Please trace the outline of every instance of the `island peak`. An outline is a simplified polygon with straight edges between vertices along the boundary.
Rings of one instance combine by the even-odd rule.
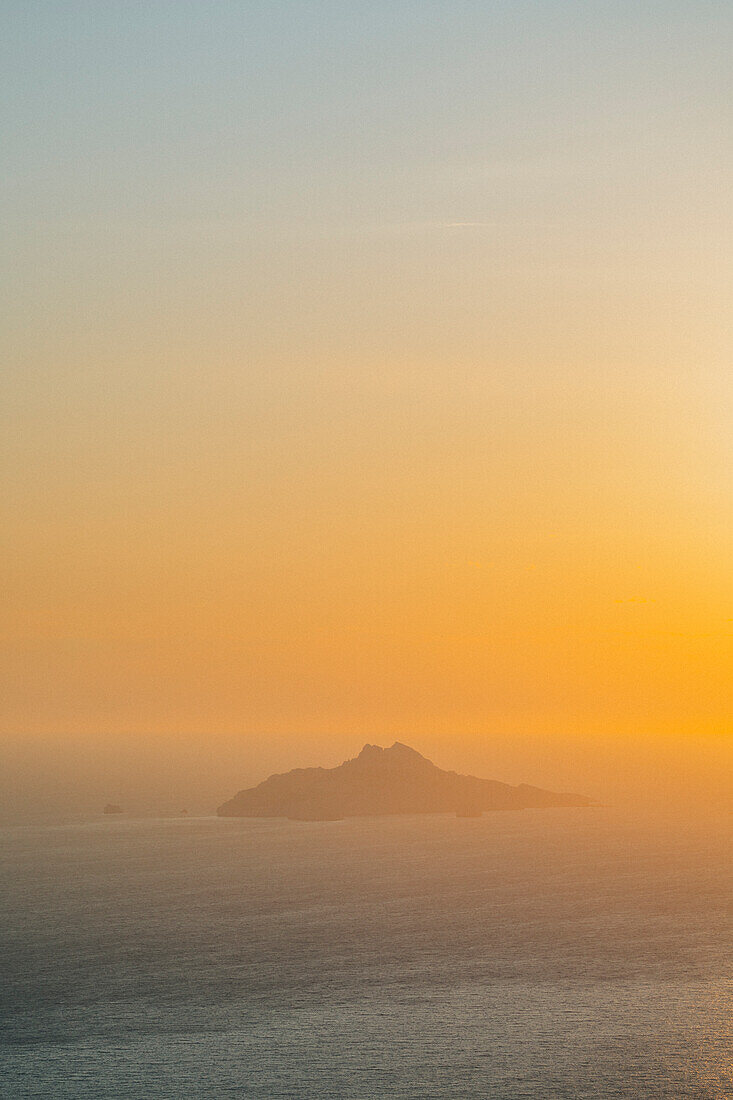
[[[443,770],[411,747],[397,741],[387,748],[369,743],[365,744],[358,755],[333,768],[302,768],[271,776],[255,787],[241,791],[217,809],[218,816],[281,817],[305,820],[331,820],[345,817],[396,814],[452,813],[463,817],[479,815],[486,810],[589,806],[591,800],[579,795],[553,792],[526,785],[514,786],[494,780],[477,778]]]

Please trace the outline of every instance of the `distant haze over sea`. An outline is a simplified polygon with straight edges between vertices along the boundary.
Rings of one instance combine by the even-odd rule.
[[[127,811],[138,813],[210,813],[237,789],[257,784],[271,774],[297,767],[334,766],[359,751],[364,739],[348,736],[268,737],[242,734],[223,737],[152,735],[0,738],[0,820],[16,820],[30,816],[100,812],[106,802],[121,803]],[[733,772],[733,742],[725,737],[651,739],[506,736],[489,734],[480,745],[455,738],[412,735],[408,741],[442,767],[514,784],[525,782],[550,789],[579,791],[601,802],[685,813],[715,812],[731,808],[730,776]]]

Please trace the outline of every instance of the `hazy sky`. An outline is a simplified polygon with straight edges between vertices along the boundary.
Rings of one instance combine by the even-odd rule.
[[[7,3],[2,4],[3,292],[2,736],[7,750],[3,799],[156,798],[220,797],[278,767],[336,762],[368,741],[406,740],[450,767],[613,794],[628,782],[724,787],[733,756],[733,373],[731,366],[732,7],[728,2],[366,1]]]

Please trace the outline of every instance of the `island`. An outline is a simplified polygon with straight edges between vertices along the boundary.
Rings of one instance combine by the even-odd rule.
[[[117,804],[109,803],[105,805],[103,812],[106,815],[122,814],[123,811],[121,806]]]
[[[450,813],[463,817],[476,817],[485,811],[564,807],[588,807],[593,801],[578,794],[556,793],[525,784],[514,786],[498,781],[479,778],[441,769],[415,750],[397,741],[389,749],[367,743],[357,757],[329,769],[318,767],[295,769],[283,774],[275,774],[254,787],[242,790],[218,808],[217,813],[221,817],[281,818],[321,821],[361,816]]]

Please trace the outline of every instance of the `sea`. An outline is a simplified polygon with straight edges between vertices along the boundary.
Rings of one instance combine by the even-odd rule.
[[[491,1100],[720,1100],[733,1097],[733,901],[730,815],[698,819],[597,807],[588,809],[497,812],[470,819],[439,815],[302,822],[205,817],[153,818],[105,817],[8,825],[0,828],[0,1096],[5,1100],[136,1100],[227,1098],[349,1100],[451,1098]]]

